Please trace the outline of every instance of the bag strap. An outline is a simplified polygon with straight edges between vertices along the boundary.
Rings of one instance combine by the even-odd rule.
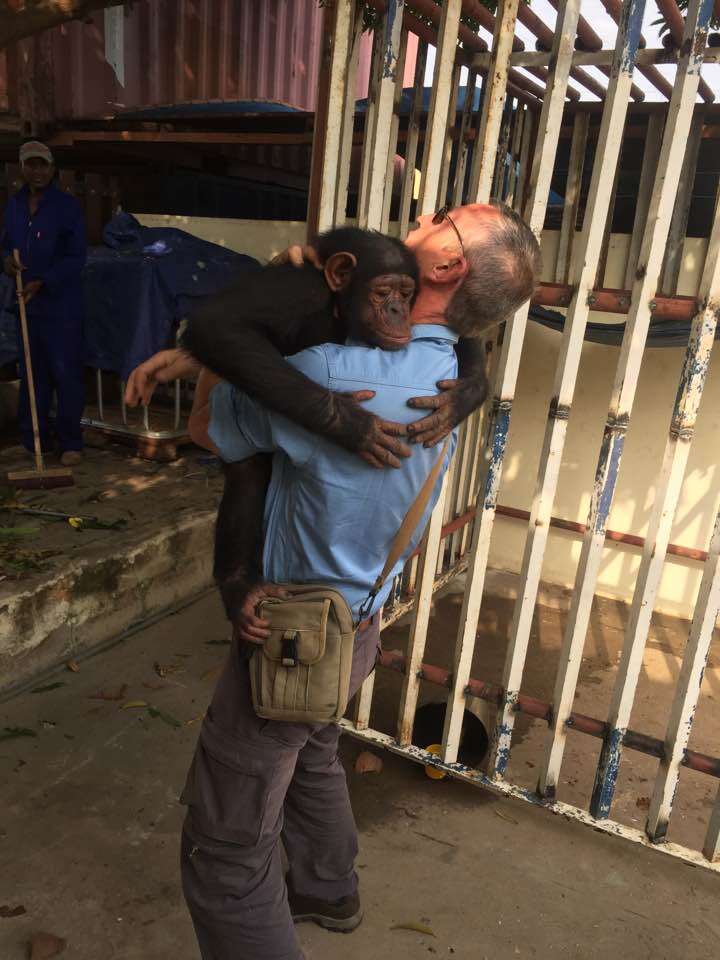
[[[442,447],[439,456],[406,514],[389,549],[388,556],[381,572],[375,581],[368,597],[361,606],[359,613],[360,620],[365,619],[364,610],[370,606],[408,545],[422,518],[443,465],[450,441],[449,436]]]

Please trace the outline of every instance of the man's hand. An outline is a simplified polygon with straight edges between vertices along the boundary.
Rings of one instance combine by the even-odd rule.
[[[5,274],[14,278],[17,273],[21,272],[25,269],[22,263],[18,261],[16,261],[13,255],[9,255],[3,259],[3,269]]]
[[[323,265],[319,258],[317,251],[312,246],[295,244],[275,256],[270,262],[271,265],[281,265],[289,263],[296,267],[302,267],[306,263],[316,267],[318,269],[322,269]]]
[[[337,439],[348,449],[356,453],[367,463],[377,469],[388,467],[398,468],[402,465],[400,458],[411,457],[412,450],[398,438],[407,435],[407,425],[384,420],[361,409],[358,404],[368,400],[375,396],[375,391],[361,390],[353,392],[335,394],[337,422]]]
[[[43,285],[43,281],[40,279],[35,279],[23,285],[22,298],[25,304],[27,305],[39,291]],[[21,297],[19,293],[17,297]]]
[[[139,404],[148,405],[157,384],[170,382],[176,379],[193,379],[199,375],[200,365],[187,353],[180,349],[168,349],[156,353],[133,370],[128,379],[125,392],[125,401],[131,408]]]
[[[487,380],[479,378],[441,380],[436,385],[441,392],[432,396],[411,398],[407,404],[416,409],[428,409],[434,412],[407,426],[407,432],[411,443],[422,443],[424,447],[432,447],[442,440],[460,423],[475,410],[481,406],[487,394]]]
[[[270,636],[270,622],[257,616],[256,611],[258,604],[264,599],[268,597],[283,599],[289,597],[288,591],[279,585],[268,583],[261,583],[252,588],[246,595],[235,623],[236,632],[240,639],[261,646]]]

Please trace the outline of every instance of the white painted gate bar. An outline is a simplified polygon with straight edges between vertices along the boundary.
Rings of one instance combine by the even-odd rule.
[[[330,71],[328,112],[322,169],[323,175],[319,201],[318,229],[321,232],[330,228],[336,223],[336,199],[335,192],[340,160],[341,133],[343,124],[346,83],[349,63],[350,39],[354,13],[354,0],[336,0],[331,64]]]
[[[649,838],[655,842],[663,842],[666,837],[683,757],[688,744],[711,640],[720,610],[720,513],[718,513],[704,569],[692,623],[665,737],[665,753],[660,763],[651,800],[646,829]],[[717,837],[709,842],[713,852],[717,850]],[[713,829],[712,816],[709,829]]]
[[[605,538],[605,531],[614,493],[651,315],[651,304],[656,292],[676,193],[699,80],[699,73],[713,0],[690,0],[686,24],[684,53],[679,63],[652,196],[613,390],[596,472],[592,499],[560,657],[560,665],[556,680],[551,734],[540,777],[540,792],[545,796],[555,796],[566,738],[566,720],[571,711]],[[617,743],[607,743],[606,761],[612,765]]]
[[[367,196],[367,209],[362,218],[362,225],[370,229],[380,229],[382,225],[386,185],[389,193],[392,193],[392,178],[387,182],[388,156],[394,158],[395,145],[392,140],[392,133],[396,92],[396,81],[399,71],[402,84],[401,44],[404,0],[387,0],[386,11],[382,20],[382,30],[378,46],[378,75],[372,78],[378,84],[372,91],[372,100],[375,105],[373,133],[368,175]]]
[[[610,206],[613,182],[621,148],[633,74],[634,58],[640,39],[645,0],[631,0],[624,7],[618,31],[610,82],[606,95],[589,193],[578,253],[572,263],[579,273],[570,277],[574,292],[564,325],[544,439],[521,567],[518,596],[514,610],[502,684],[505,693],[496,726],[492,768],[495,776],[504,776],[509,758],[516,704],[524,667],[561,464],[568,423],[582,352],[595,278],[596,266],[601,249]]]
[[[419,42],[414,77],[414,93],[410,116],[408,122],[405,156],[405,163],[401,193],[401,197],[399,217],[399,236],[404,237],[408,230],[413,196],[419,139],[420,119],[423,104],[424,78],[426,68],[428,45],[424,41]]]
[[[434,213],[438,205],[438,191],[446,134],[461,9],[461,0],[445,0],[443,6],[437,46],[431,98],[426,134],[421,183],[418,204],[418,216]]]
[[[720,302],[720,207],[716,206],[716,215],[697,298],[703,305],[693,320],[661,468],[657,478],[655,495],[636,583],[609,713],[609,733],[600,758],[591,804],[591,811],[595,817],[607,817],[610,811],[622,750],[624,733],[629,723],[648,633],[694,433],[695,424],[705,384],[717,327],[717,313]]]
[[[625,277],[624,289],[632,289],[638,264],[638,258],[647,220],[647,214],[654,184],[654,172],[661,147],[664,124],[664,117],[660,114],[651,114],[648,119],[638,194],[636,199],[635,212]]]
[[[455,650],[453,687],[448,701],[443,738],[443,759],[447,764],[456,761],[465,703],[465,690],[469,676],[489,554],[490,542],[510,420],[510,415],[529,309],[526,304],[507,325],[498,364],[492,411],[489,415],[486,448],[491,453],[483,476],[475,517],[468,574]],[[570,66],[581,0],[567,0],[561,3],[554,40],[555,66],[551,71],[538,125],[538,138],[531,178],[532,190],[526,219],[538,238],[543,228],[561,125]]]
[[[476,155],[479,159],[473,170],[474,177],[469,186],[468,196],[475,202],[484,203],[489,201],[495,167],[496,154],[506,97],[509,68],[509,57],[512,51],[515,27],[520,0],[500,0],[495,26],[488,74],[484,81],[484,92],[479,130],[475,145]]]
[[[588,113],[578,111],[574,119],[568,171],[555,271],[555,280],[559,283],[569,282],[572,252],[576,242],[576,231],[579,203],[588,137],[590,117]],[[610,86],[614,82],[611,77]]]

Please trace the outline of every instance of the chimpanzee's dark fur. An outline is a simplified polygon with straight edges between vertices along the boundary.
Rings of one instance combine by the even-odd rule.
[[[342,294],[332,294],[321,271],[310,265],[300,268],[290,265],[269,266],[241,276],[235,284],[204,303],[189,321],[183,345],[200,362],[271,409],[352,451],[365,450],[377,430],[375,418],[349,399],[333,393],[311,381],[285,361],[284,357],[326,342],[344,342],[349,329],[351,312],[364,306],[369,280],[384,274],[405,274],[417,281],[417,267],[413,254],[397,240],[353,228],[340,228],[320,237],[315,247],[324,263],[333,252],[348,251],[355,255],[358,265],[348,290]],[[250,587],[262,579],[262,525],[264,500],[270,473],[270,457],[257,456],[243,462],[225,465],[225,487],[217,518],[214,573],[230,620],[234,620]],[[468,340],[459,345],[458,354],[465,382],[457,397],[462,409],[453,410],[458,423],[482,403],[487,391],[481,342]]]

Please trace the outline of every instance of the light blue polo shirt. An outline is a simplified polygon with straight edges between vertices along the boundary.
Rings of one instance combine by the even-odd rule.
[[[211,390],[209,435],[225,462],[238,462],[258,452],[275,452],[271,482],[265,504],[264,577],[274,583],[325,583],[339,589],[356,615],[386,561],[391,543],[406,513],[440,454],[441,445],[426,450],[418,444],[399,469],[373,469],[358,457],[269,410],[225,382]],[[456,335],[443,325],[420,325],[413,328],[411,342],[401,351],[384,351],[349,341],[346,345],[328,344],[311,348],[289,358],[290,363],[314,381],[334,391],[375,390],[377,395],[362,407],[384,419],[408,424],[424,414],[407,406],[408,398],[437,393],[437,381],[457,377]],[[457,440],[453,433],[441,474],[424,516],[403,556],[371,608],[374,613],[388,596],[392,580],[421,539]]]

